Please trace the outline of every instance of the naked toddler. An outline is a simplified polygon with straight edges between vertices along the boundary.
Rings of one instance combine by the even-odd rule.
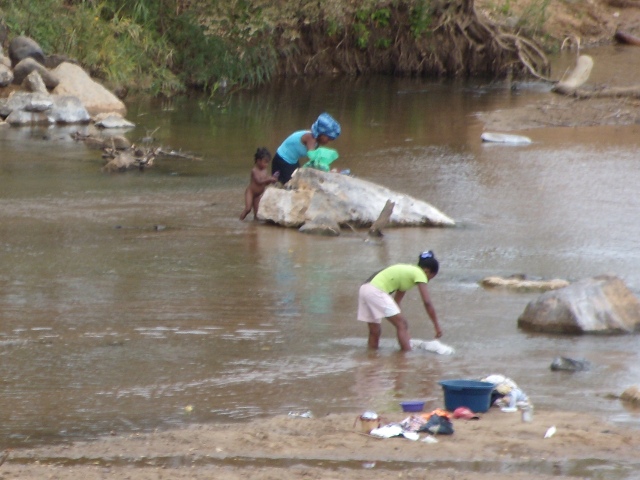
[[[271,160],[271,153],[264,147],[258,148],[254,156],[254,166],[251,171],[250,183],[245,192],[245,208],[240,216],[240,220],[244,220],[253,208],[254,220],[257,219],[257,215],[260,199],[265,190],[267,185],[277,182],[278,178],[279,172],[275,172],[271,177],[267,172],[267,169]]]

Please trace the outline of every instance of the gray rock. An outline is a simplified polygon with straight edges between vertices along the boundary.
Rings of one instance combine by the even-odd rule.
[[[25,36],[17,36],[10,42],[8,54],[14,68],[18,63],[27,58],[32,58],[43,66],[45,62],[45,56],[39,44],[34,40]]]
[[[600,275],[575,282],[564,288],[546,292],[528,304],[518,320],[518,327],[524,330],[551,333],[578,334],[586,333],[611,334],[633,333],[640,330],[640,302],[626,286],[622,280],[612,275]]]
[[[39,73],[48,89],[54,89],[59,84],[59,80],[56,75],[51,72],[45,67],[33,59],[31,58],[25,58],[18,63],[13,69],[14,77],[14,84],[20,85],[31,72],[36,71]]]
[[[51,96],[47,93],[36,92],[29,95],[29,100],[26,105],[22,108],[28,112],[44,112],[48,111],[52,108],[54,103]]]
[[[52,122],[49,117],[45,112],[30,112],[23,110],[16,110],[11,112],[5,120],[8,123],[13,126],[42,125],[52,124]]]
[[[5,117],[7,122],[13,125],[20,125],[54,123],[69,124],[86,123],[90,122],[90,117],[80,100],[74,97],[53,95],[37,92],[16,92],[5,101],[0,104],[0,116]]]
[[[15,92],[2,102],[0,104],[0,117],[6,118],[11,113],[16,110],[23,110],[31,101],[32,94],[28,92]]]
[[[38,71],[35,70],[30,73],[26,77],[21,86],[27,91],[48,94],[47,88],[41,76]]]
[[[54,104],[52,110],[51,108],[50,116],[55,123],[67,124],[90,123],[90,116],[87,110],[79,99],[73,96],[68,96],[52,95]]]
[[[49,110],[53,104],[50,94],[35,92],[37,93],[20,91],[14,93],[0,105],[0,116],[6,117],[12,112],[21,110],[29,112],[43,112]]]
[[[8,86],[12,84],[14,77],[13,73],[10,68],[0,62],[0,87],[3,88]]]
[[[556,357],[552,362],[549,368],[553,371],[573,371],[571,372],[588,370],[591,368],[591,364],[586,359],[579,360],[560,356],[562,357]]]

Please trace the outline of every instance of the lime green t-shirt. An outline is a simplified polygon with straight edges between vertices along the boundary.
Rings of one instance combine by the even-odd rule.
[[[428,279],[423,269],[415,265],[403,264],[398,264],[387,267],[374,276],[370,283],[377,288],[387,293],[391,293],[399,290],[404,292],[409,290],[414,287],[417,283],[428,283]]]

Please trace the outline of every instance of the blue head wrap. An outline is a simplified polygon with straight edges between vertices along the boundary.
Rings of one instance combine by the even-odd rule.
[[[324,134],[331,139],[334,140],[340,135],[341,131],[340,125],[332,116],[327,113],[322,113],[314,123],[311,127],[311,131],[314,138],[318,138],[319,136]]]
[[[418,261],[418,266],[422,268],[428,268],[433,274],[437,274],[439,269],[439,263],[435,256],[434,251],[428,250],[430,251],[423,251],[420,255]]]

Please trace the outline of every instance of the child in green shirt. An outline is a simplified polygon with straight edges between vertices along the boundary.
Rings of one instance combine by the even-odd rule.
[[[401,264],[392,265],[373,275],[359,290],[358,320],[367,322],[369,331],[368,342],[369,349],[378,349],[381,332],[381,319],[385,318],[396,327],[398,341],[402,351],[411,351],[410,338],[407,322],[400,309],[400,304],[406,292],[417,285],[426,311],[434,326],[436,334],[434,338],[440,338],[442,334],[434,307],[431,301],[427,287],[427,283],[437,275],[439,268],[439,263],[431,250],[420,254],[417,265]]]

